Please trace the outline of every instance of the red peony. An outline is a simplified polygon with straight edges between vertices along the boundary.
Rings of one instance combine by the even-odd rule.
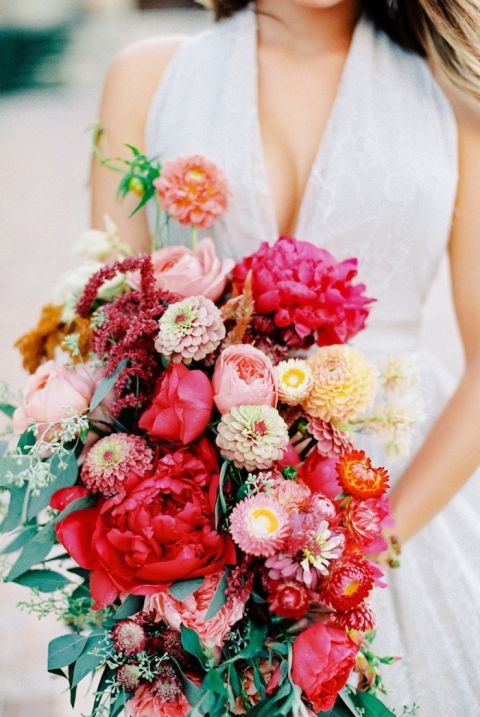
[[[343,491],[338,481],[336,466],[338,459],[325,457],[314,449],[300,468],[300,476],[305,484],[315,493],[322,493],[331,499],[335,498]]]
[[[166,455],[160,459],[150,473],[140,478],[134,476],[125,482],[125,491],[110,499],[99,501],[96,507],[74,512],[56,526],[57,536],[72,558],[82,567],[91,571],[90,586],[96,609],[113,603],[120,592],[144,595],[152,595],[175,581],[213,574],[235,560],[234,547],[229,536],[215,530],[215,507],[218,491],[219,475],[214,449],[205,438],[197,444]]]
[[[293,647],[293,653],[292,674],[293,682],[301,688],[307,701],[312,703],[315,712],[326,711],[332,708],[336,700],[338,694],[344,686],[355,663],[355,659],[359,648],[347,634],[344,630],[321,624],[317,624],[307,629],[296,638]]]
[[[352,283],[357,274],[357,259],[351,259],[338,263],[329,252],[308,242],[298,241],[289,237],[281,237],[273,246],[263,243],[257,252],[240,262],[233,270],[234,286],[238,291],[242,291],[248,272],[252,271],[252,288],[256,313],[273,317],[275,325],[281,330],[284,339],[291,346],[307,345],[315,340],[321,346],[346,342],[364,328],[369,312],[368,306],[373,301],[364,295],[365,285]]]
[[[175,442],[180,442],[185,445],[197,439],[205,430],[210,420],[213,407],[213,391],[208,377],[201,370],[189,370],[182,364],[172,363],[157,384],[156,392],[151,405],[142,415],[139,422],[139,427],[147,431],[150,437]]]

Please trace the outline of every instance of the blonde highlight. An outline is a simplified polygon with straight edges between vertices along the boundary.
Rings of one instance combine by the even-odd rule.
[[[452,84],[480,102],[480,0],[362,0],[367,13],[377,25],[390,35],[396,42],[424,56],[445,75]],[[251,4],[252,0],[214,0],[208,4],[212,4],[217,21],[227,17]]]

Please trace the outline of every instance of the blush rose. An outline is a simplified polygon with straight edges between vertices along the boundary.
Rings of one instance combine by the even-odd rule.
[[[276,407],[278,396],[276,379],[273,365],[271,361],[262,351],[248,344],[239,344],[226,348],[217,360],[212,381],[215,403],[221,414],[227,413],[236,407],[243,405],[266,405]]]

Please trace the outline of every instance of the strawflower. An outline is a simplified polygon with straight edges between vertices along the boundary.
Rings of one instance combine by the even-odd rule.
[[[387,471],[383,467],[377,468],[373,467],[370,458],[367,457],[364,451],[353,451],[343,455],[337,464],[336,468],[339,482],[345,492],[357,498],[365,500],[369,498],[377,498],[384,494],[388,487],[389,476]]]
[[[269,557],[282,550],[289,532],[289,520],[288,513],[277,500],[264,494],[259,494],[245,499],[236,505],[230,517],[230,532],[234,541],[245,553],[260,557]]]

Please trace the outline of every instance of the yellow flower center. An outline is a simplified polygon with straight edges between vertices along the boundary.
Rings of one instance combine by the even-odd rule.
[[[358,581],[352,581],[347,585],[345,586],[344,593],[347,596],[351,596],[355,594],[360,586],[360,582]]]
[[[277,516],[271,509],[265,508],[257,508],[252,511],[252,518],[255,523],[255,529],[264,534],[271,534],[277,531],[279,527],[279,521]]]
[[[187,174],[187,181],[190,183],[194,184],[199,182],[203,180],[205,175],[203,171],[199,169],[191,169]]]
[[[283,382],[290,387],[296,388],[302,384],[305,380],[305,373],[301,369],[297,367],[298,368],[291,368],[285,372],[282,378]]]

